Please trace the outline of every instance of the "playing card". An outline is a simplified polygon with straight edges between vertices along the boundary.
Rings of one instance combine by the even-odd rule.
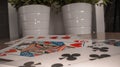
[[[75,64],[89,62],[87,61],[92,62],[96,60],[107,58],[114,56],[119,55],[120,51],[119,53],[120,47],[118,47],[106,44],[102,42],[99,42],[97,43],[90,44],[93,46],[87,46],[80,48],[82,47],[77,48],[73,48],[71,47],[67,48],[64,50],[59,52],[55,52],[47,54],[42,55],[37,57],[34,57],[29,59],[25,59],[21,60],[8,63],[8,64],[18,66],[24,66],[28,64],[38,67],[57,67],[55,66],[60,67],[58,66],[63,67],[71,66]],[[40,65],[35,65],[38,64]],[[20,61],[22,62],[19,62]]]
[[[53,67],[59,65],[57,66],[62,66],[66,67],[67,66],[71,66],[73,64],[80,63],[84,62],[89,61],[90,57],[89,59],[89,55],[93,53],[93,51],[90,51],[90,49],[86,47],[82,47],[84,48],[71,48],[64,50],[60,52],[50,53],[51,54],[42,55],[38,57],[34,57],[32,60],[32,58],[30,59],[26,59],[13,62],[9,63],[9,64],[17,66],[24,65],[24,63],[31,61],[35,61],[33,62],[36,63],[41,62],[42,65],[40,66],[47,67]],[[38,60],[39,59],[41,60]],[[19,62],[20,61],[22,62]]]
[[[68,67],[119,67],[120,63],[120,59],[119,61],[120,55],[115,55],[117,56],[114,56],[102,59],[93,61],[92,62],[90,61],[82,63],[74,64]]]
[[[26,65],[24,64],[29,62],[33,63],[34,61],[34,64],[42,62],[41,63],[41,65],[37,65],[36,67],[38,66],[39,67],[39,66],[46,67],[63,66],[65,66],[63,67],[69,66],[75,63],[84,62],[90,60],[86,57],[89,57],[88,54],[85,54],[82,56],[83,53],[87,51],[82,52],[82,50],[74,48],[69,48],[71,49],[67,49],[60,52],[58,52],[47,54],[32,58],[28,59],[22,59],[24,60],[15,61],[10,63],[6,63],[8,64],[17,66],[24,65]],[[22,62],[19,62],[20,61]]]
[[[91,45],[92,41],[90,40],[76,40],[72,42],[70,41],[68,42],[64,41],[66,42],[60,41],[44,41],[40,40],[36,39],[38,40],[27,40],[21,41],[11,46],[0,51],[0,57],[5,58],[5,57],[8,58],[8,57],[13,55],[14,56],[16,57],[17,56],[33,57],[38,56],[44,54],[48,54],[49,53],[61,51],[67,48],[67,47],[76,48],[82,47],[86,46]]]

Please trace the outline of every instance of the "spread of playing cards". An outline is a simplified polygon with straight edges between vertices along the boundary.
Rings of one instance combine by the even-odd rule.
[[[98,62],[104,62],[109,64],[111,62],[108,60],[114,60],[117,62],[120,57],[120,40],[110,39],[112,40],[101,40],[83,39],[79,37],[81,36],[73,35],[53,35],[49,36],[27,36],[23,38],[9,42],[6,43],[12,45],[8,47],[1,50],[0,51],[0,64],[3,64],[18,67],[88,67],[83,65],[91,64],[95,64]],[[113,67],[118,67],[116,66],[110,66]],[[120,62],[118,62],[119,63],[120,65]],[[92,65],[91,67],[93,67]],[[98,67],[97,65],[96,67]],[[107,67],[106,65],[105,67]]]

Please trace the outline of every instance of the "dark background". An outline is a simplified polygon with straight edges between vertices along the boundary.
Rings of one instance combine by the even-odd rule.
[[[120,32],[120,0],[111,0],[111,3],[106,6],[105,7],[105,22],[106,32]]]
[[[9,30],[8,17],[8,5],[7,0],[0,0],[0,39],[5,38],[9,38]]]
[[[120,32],[120,7],[119,3],[120,5],[120,0],[111,0],[111,3],[106,6],[105,7],[105,27],[106,27],[105,31],[108,32]],[[0,0],[0,39],[5,38],[9,38],[9,31],[8,16],[8,5],[7,0]]]

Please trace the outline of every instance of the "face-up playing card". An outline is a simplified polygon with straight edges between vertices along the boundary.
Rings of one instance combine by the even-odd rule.
[[[8,63],[8,64],[18,66],[22,66],[20,67],[24,66],[23,67],[29,64],[29,65],[33,66],[32,65],[36,67],[57,67],[55,66],[60,67],[65,67],[73,65],[79,63],[83,63],[88,61],[92,61],[101,59],[111,57],[119,54],[120,47],[118,47],[106,44],[102,42],[96,42],[98,43],[94,43],[81,48],[75,48],[71,47],[67,48],[64,50],[57,52],[50,53],[48,54],[44,54],[37,57],[29,58],[31,59],[27,58],[29,59],[24,59]],[[76,41],[77,43],[80,41]],[[75,44],[74,46],[76,46]]]
[[[55,41],[47,41],[33,40],[26,40],[22,41],[7,48],[0,51],[0,57],[3,58],[7,58],[7,59],[11,57],[11,56],[18,57],[16,56],[20,56],[25,57],[23,56],[28,57],[33,57],[38,56],[44,54],[48,54],[49,53],[61,51],[67,48],[67,47],[72,48],[76,48],[83,47],[89,45],[91,45],[91,42],[93,41],[89,40],[76,40],[73,42],[69,42]],[[13,59],[11,58],[11,60],[15,60],[17,59]]]
[[[12,55],[23,56],[32,57],[40,55],[45,53],[49,53],[57,51],[60,51],[64,49],[65,47],[65,46],[64,42],[49,41],[26,41],[21,43],[20,43],[16,45],[14,45],[10,47],[3,50],[1,50],[0,56],[3,57],[3,56]]]
[[[38,57],[33,57],[35,58],[21,60],[9,63],[11,65],[19,66],[24,65],[26,64],[24,63],[27,63],[31,61],[35,63],[35,64],[41,62],[41,65],[37,65],[36,67],[38,66],[47,67],[53,67],[58,66],[56,67],[60,67],[64,66],[62,67],[71,66],[73,64],[83,62],[89,61],[89,54],[92,52],[88,50],[86,51],[87,48],[85,47],[81,48],[72,48],[64,50],[60,52],[51,53],[51,54],[42,55]],[[19,62],[20,61],[22,62]]]

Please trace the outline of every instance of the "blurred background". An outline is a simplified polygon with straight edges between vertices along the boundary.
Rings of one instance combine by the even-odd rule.
[[[15,37],[19,38],[21,34],[21,32],[17,30],[19,30],[19,28],[17,28],[11,32],[10,29],[11,23],[8,21],[10,21],[9,18],[11,18],[15,17],[14,18],[14,21],[12,22],[17,22],[17,15],[15,15],[13,14],[13,17],[12,16],[10,17],[9,17],[9,13],[8,9],[10,9],[9,5],[8,4],[7,0],[0,0],[0,39],[4,39],[8,38],[9,40],[10,36],[10,33],[12,36],[12,34],[14,35],[13,38]],[[120,0],[111,0],[111,3],[106,6],[104,6],[104,10],[105,24],[105,32],[120,32],[120,4],[119,6]],[[61,24],[63,24],[58,22],[62,22],[60,14],[61,16],[61,14],[60,12],[59,15],[55,15],[50,18],[55,19],[58,21],[53,20],[52,19],[51,24],[57,24],[58,29],[55,30],[54,28],[56,27],[53,26],[50,28],[54,30],[51,30],[51,34],[64,34],[64,27],[60,27],[63,29],[59,29]],[[13,26],[19,27],[17,23],[12,23],[12,27]],[[12,7],[11,9],[13,9]],[[53,32],[55,33],[52,33]]]
[[[111,0],[111,3],[106,6],[105,7],[104,11],[105,15],[105,22],[106,32],[120,32],[120,7],[119,3],[120,5],[120,0]]]

